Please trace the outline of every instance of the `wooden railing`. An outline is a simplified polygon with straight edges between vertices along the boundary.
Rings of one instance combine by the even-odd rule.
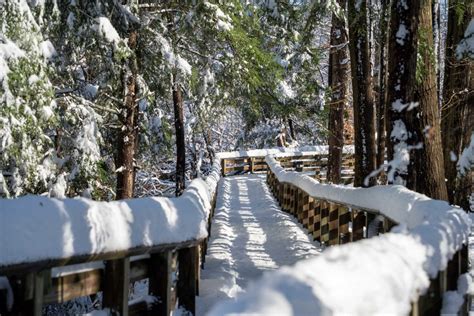
[[[328,154],[326,153],[309,153],[307,154],[299,153],[281,156],[277,156],[276,158],[286,170],[304,172],[321,182],[326,182]],[[221,159],[221,170],[223,176],[239,174],[250,172],[250,173],[263,172],[267,171],[268,167],[265,161],[265,155],[258,156],[245,156],[225,158]],[[343,183],[347,184],[352,183],[354,174],[354,157],[352,153],[345,153],[342,160],[341,179]]]
[[[280,182],[271,168],[267,168],[267,182],[275,198],[283,210],[293,215],[313,237],[323,245],[332,246],[368,238],[389,232],[391,228],[399,223],[375,210],[323,198],[309,194],[300,187],[289,182]],[[445,270],[439,272],[436,278],[430,280],[430,284],[426,293],[422,293],[412,305],[412,315],[439,315],[443,304],[443,294],[447,291],[455,291],[458,286],[457,282],[460,275],[468,272],[468,257],[467,246],[465,245],[460,249],[458,249]],[[465,296],[465,300],[460,315],[468,315],[470,297]],[[281,164],[282,168],[291,164],[292,158],[288,157]],[[281,158],[275,157],[276,160],[282,161]]]
[[[0,315],[41,315],[43,306],[53,303],[62,303],[79,297],[93,295],[102,291],[102,307],[107,308],[113,313],[123,315],[169,315],[177,304],[195,315],[195,297],[199,291],[199,271],[204,261],[207,245],[207,237],[166,244],[142,245],[116,252],[112,251],[54,259],[18,262],[14,264],[0,266],[0,276],[7,276],[14,295],[13,309],[7,311],[8,291],[0,289]],[[219,159],[223,176],[243,172],[251,172],[266,171],[268,185],[283,209],[295,216],[314,238],[325,245],[331,246],[355,241],[386,233],[399,222],[374,209],[309,194],[300,187],[289,182],[281,182],[265,161],[264,156],[251,155],[242,157],[226,157]],[[458,250],[445,269],[438,274],[431,282],[427,292],[419,297],[413,305],[413,315],[425,315],[438,314],[441,308],[442,296],[445,291],[456,289],[459,275],[467,271],[467,247]],[[325,155],[316,153],[308,154],[296,154],[278,156],[279,163],[288,171],[304,172],[316,179],[324,181]],[[148,278],[148,298],[129,302],[129,288],[134,282]],[[207,225],[209,232],[216,199],[215,189]],[[352,169],[352,158],[348,153],[344,159],[345,168]],[[217,166],[213,173],[221,173]],[[177,275],[176,283],[172,276]]]
[[[0,277],[7,277],[12,291],[2,289],[0,284],[0,315],[42,315],[42,309],[49,304],[66,302],[79,297],[90,296],[102,292],[102,309],[108,309],[111,315],[170,315],[176,304],[195,315],[195,298],[198,293],[200,268],[204,261],[209,236],[203,238],[187,240],[181,242],[149,245],[145,244],[117,252],[104,252],[43,260],[27,260],[13,264],[5,265],[0,264]],[[148,297],[129,302],[129,291],[134,283],[148,278]],[[211,199],[211,208],[207,226],[209,232],[215,206],[217,191],[216,186]],[[220,172],[219,168],[214,168],[213,186],[217,182]],[[8,306],[9,296],[13,292],[13,306]],[[25,231],[18,234],[29,234]]]

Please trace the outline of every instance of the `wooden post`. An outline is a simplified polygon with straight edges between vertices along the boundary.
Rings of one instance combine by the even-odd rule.
[[[328,222],[329,238],[329,245],[335,245],[339,244],[339,206],[333,203],[328,203],[329,205],[329,218]]]
[[[314,217],[313,232],[313,236],[314,240],[321,242],[321,201],[319,200],[315,200],[314,205]]]
[[[195,305],[197,289],[196,286],[196,278],[197,278],[195,266],[197,264],[197,257],[196,255],[197,247],[192,247],[178,250],[178,256],[179,268],[177,292],[178,292],[178,305],[182,307],[193,315],[195,315]]]
[[[351,239],[349,229],[349,225],[351,218],[351,213],[347,207],[345,206],[339,206],[339,243],[342,244],[350,242]]]
[[[283,209],[285,212],[289,212],[290,202],[290,185],[285,183],[284,188],[284,202]]]
[[[222,177],[225,177],[226,173],[226,159],[222,159],[221,162],[221,167]]]
[[[248,158],[250,159],[250,172],[253,173],[254,173],[254,158],[252,157]]]
[[[364,231],[365,221],[366,223],[365,215],[363,211],[353,210],[352,213],[353,217],[352,222],[353,222],[352,229],[352,241],[356,241],[364,238]]]
[[[200,249],[201,247],[202,246],[198,245],[195,247],[197,248],[196,255],[195,271],[196,275],[195,277],[196,283],[196,296],[199,296],[200,286],[201,267],[200,262],[201,264],[201,253]]]
[[[284,195],[284,183],[280,183],[279,181],[278,192],[278,201],[281,209],[283,207]]]
[[[172,310],[171,295],[172,280],[171,279],[172,272],[171,255],[171,251],[167,251],[165,252],[157,253],[150,255],[149,282],[149,294],[158,298],[157,304],[153,304],[151,309],[147,315],[164,315],[169,316]]]
[[[303,196],[303,192],[302,190],[298,188],[297,191],[297,204],[296,213],[295,217],[297,218],[298,222],[302,223],[303,204],[304,202]]]
[[[106,261],[105,268],[104,279],[103,308],[109,308],[113,315],[128,316],[128,300],[130,277],[130,258],[124,258],[120,259]]]
[[[294,196],[294,187],[291,183],[290,185],[289,194],[289,213],[292,214],[293,214],[294,205],[295,201]]]
[[[27,273],[21,276],[15,276],[9,277],[9,281],[13,291],[14,299],[13,305],[12,309],[8,315],[27,316],[35,315],[35,306],[34,302],[35,294],[35,284],[36,278],[35,273]]]
[[[375,237],[372,235],[369,234],[374,234],[378,235],[378,227],[374,227],[370,225],[376,218],[376,215],[366,212],[366,217],[365,215],[366,221],[365,225],[366,229],[365,235],[364,237],[366,238]],[[375,225],[376,223],[374,222],[373,224]]]
[[[293,200],[294,200],[292,212],[293,216],[297,217],[297,215],[299,204],[298,206],[299,200],[299,189],[295,186],[294,185],[293,194]]]
[[[303,192],[303,200],[302,219],[302,224],[304,228],[308,229],[309,227],[309,213],[311,208],[310,205],[313,199],[313,198],[309,196],[306,192]]]
[[[315,211],[315,206],[316,200],[312,197],[310,196],[308,202],[309,200],[308,207],[308,214],[307,225],[308,233],[312,235],[314,231]]]
[[[44,299],[45,286],[46,284],[45,280],[48,279],[48,283],[50,281],[51,277],[51,271],[49,270],[45,270],[35,274],[34,279],[34,295],[33,299],[34,311],[34,315],[37,316],[42,316],[42,311]]]
[[[320,208],[321,216],[321,243],[323,243],[327,245],[329,241],[329,207],[328,202],[324,201],[321,201],[321,210]]]

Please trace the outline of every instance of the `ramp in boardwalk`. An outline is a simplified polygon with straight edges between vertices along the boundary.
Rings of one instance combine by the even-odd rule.
[[[201,276],[200,294],[197,300],[197,315],[203,315],[211,308],[214,303],[235,297],[238,293],[243,291],[250,282],[256,279],[267,270],[272,270],[285,265],[290,265],[302,259],[317,255],[320,251],[320,247],[297,221],[290,215],[280,210],[265,182],[265,176],[253,174],[223,178],[219,184],[219,191],[205,266]]]

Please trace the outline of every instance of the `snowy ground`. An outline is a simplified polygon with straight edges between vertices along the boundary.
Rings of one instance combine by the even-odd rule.
[[[243,175],[223,178],[219,184],[219,191],[216,210],[211,231],[211,236],[205,266],[201,276],[200,295],[197,299],[197,315],[204,315],[215,303],[234,298],[238,293],[243,292],[249,282],[258,278],[267,270],[273,270],[285,265],[290,265],[302,259],[317,255],[322,251],[317,242],[313,242],[311,237],[307,234],[305,229],[290,215],[281,211],[268,188],[265,182],[265,175]]]

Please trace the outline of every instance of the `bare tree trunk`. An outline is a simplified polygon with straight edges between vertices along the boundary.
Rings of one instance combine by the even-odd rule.
[[[417,33],[419,6],[419,0],[410,1],[409,5],[403,1],[396,0],[392,2],[391,9],[389,46],[387,96],[388,134],[389,138],[388,157],[391,162],[388,171],[388,179],[389,183],[401,184],[413,189],[415,188],[414,158],[411,152],[418,143],[418,135],[415,120],[415,113],[410,105],[414,100],[414,90],[416,78],[417,44]]]
[[[441,96],[442,91],[441,82],[441,24],[441,19],[440,0],[432,0],[432,26],[434,46],[434,52],[436,57],[436,61],[435,65],[436,69],[436,76],[438,96],[438,103],[441,107],[442,94]]]
[[[175,77],[173,79],[173,99],[175,120],[176,142],[176,153],[177,157],[176,166],[176,190],[175,192],[176,196],[181,195],[185,188],[185,172],[186,162],[185,145],[184,122],[184,101],[182,95],[181,89],[178,84]]]
[[[293,121],[291,118],[288,118],[288,122],[290,135],[291,139],[294,141],[296,140]]]
[[[435,60],[432,53],[434,46],[433,40],[432,19],[432,7],[431,0],[423,0],[421,6],[419,18],[418,55],[418,63],[417,68],[419,79],[417,79],[416,92],[419,103],[418,107],[412,111],[417,113],[418,132],[423,146],[415,151],[416,161],[416,191],[436,199],[447,200],[447,193],[445,181],[444,162],[442,151],[440,119],[438,104],[437,83]]]
[[[375,117],[373,91],[373,83],[371,71],[371,63],[368,39],[369,29],[367,23],[367,0],[360,1],[349,0],[349,42],[351,63],[354,117],[355,141],[355,173],[354,186],[369,186],[375,184],[375,179],[371,178],[366,184],[364,180],[375,168],[376,155],[375,144]]]
[[[379,41],[380,45],[379,62],[380,71],[379,72],[379,91],[377,111],[377,161],[376,165],[379,169],[384,163],[385,158],[386,136],[386,81],[387,73],[386,68],[387,46],[387,38],[389,18],[389,0],[381,0],[382,9],[380,27],[380,36]]]
[[[458,5],[465,5],[465,9],[462,15],[459,15],[454,6],[450,6],[448,16],[448,30],[446,44],[446,54],[443,96],[442,119],[442,135],[444,159],[444,165],[449,202],[459,205],[468,210],[469,208],[469,195],[472,191],[471,173],[467,173],[464,177],[458,177],[458,173],[456,168],[457,160],[465,147],[469,144],[471,135],[473,131],[474,120],[472,107],[474,103],[474,62],[467,58],[458,60],[456,57],[456,47],[463,37],[464,31],[473,17],[474,3],[468,0],[464,0]]]
[[[124,87],[125,95],[124,99],[125,113],[122,123],[124,127],[119,135],[118,146],[117,165],[120,171],[117,174],[117,192],[116,199],[124,199],[133,197],[135,172],[134,167],[134,160],[136,148],[136,139],[138,136],[138,122],[137,118],[138,112],[138,108],[136,100],[138,67],[135,53],[131,55],[128,61],[124,75]],[[138,30],[132,30],[129,35],[129,40],[128,44],[131,50],[135,52],[137,46],[138,34]]]
[[[338,16],[333,12],[332,19],[332,24],[330,42],[331,49],[330,53],[329,76],[329,83],[332,94],[329,112],[329,120],[328,124],[329,136],[329,150],[327,178],[330,183],[340,183],[343,147],[344,143],[344,112],[347,99],[348,71],[348,55],[347,48],[348,36],[344,16]],[[342,9],[346,7],[347,0],[339,0],[338,2]]]

